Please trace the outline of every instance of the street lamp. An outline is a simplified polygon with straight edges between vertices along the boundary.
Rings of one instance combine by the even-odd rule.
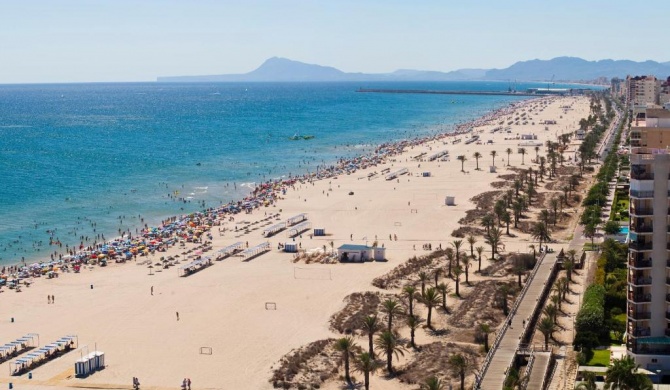
[[[661,375],[660,377],[661,370],[660,369],[656,369],[657,377],[657,390],[660,388],[661,379]]]

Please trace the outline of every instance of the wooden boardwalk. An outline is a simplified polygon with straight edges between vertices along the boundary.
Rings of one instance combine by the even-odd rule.
[[[553,252],[542,257],[534,275],[529,276],[525,293],[510,314],[508,321],[501,329],[496,339],[497,343],[493,345],[492,354],[487,357],[489,361],[484,366],[482,372],[483,377],[480,383],[480,390],[501,390],[508,370],[512,363],[518,349],[524,326],[528,326],[528,320],[532,315],[539,302],[538,301],[557,261],[557,253]]]
[[[526,385],[526,389],[533,389],[542,390],[543,384],[547,371],[549,367],[551,356],[551,352],[536,352],[534,355],[534,362],[530,373],[530,377]]]

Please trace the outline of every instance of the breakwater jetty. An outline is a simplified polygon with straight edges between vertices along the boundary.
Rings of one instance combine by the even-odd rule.
[[[555,95],[558,94],[554,92],[544,93],[540,91],[536,92],[500,91],[465,91],[433,90],[402,89],[378,89],[360,88],[355,92],[364,93],[385,93],[408,94],[432,94],[455,95],[480,95],[503,96],[544,96]]]

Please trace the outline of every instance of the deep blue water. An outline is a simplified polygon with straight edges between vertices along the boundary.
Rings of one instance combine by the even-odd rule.
[[[449,130],[453,124],[471,119],[520,99],[516,97],[390,94],[355,93],[358,87],[431,89],[506,90],[509,84],[502,82],[446,82],[442,83],[252,83],[178,84],[146,83],[120,84],[0,85],[0,260],[0,264],[46,257],[56,248],[49,246],[49,229],[64,244],[79,244],[79,237],[104,233],[107,239],[118,235],[118,228],[139,227],[139,214],[149,223],[157,223],[162,218],[202,208],[202,202],[209,207],[243,196],[250,183],[313,170],[317,164],[334,161],[339,157],[361,154],[382,142]],[[189,203],[175,202],[167,195],[175,192],[192,199]],[[314,135],[315,139],[296,141],[288,138],[295,134]],[[523,84],[519,88],[546,85]]]

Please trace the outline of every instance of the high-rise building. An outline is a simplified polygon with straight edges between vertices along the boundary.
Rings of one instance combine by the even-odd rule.
[[[647,109],[644,117],[633,119],[631,130],[631,148],[630,160],[631,166],[630,189],[630,235],[628,265],[627,317],[627,350],[640,366],[649,370],[670,370],[670,247],[669,243],[670,229],[670,111],[661,109]]]
[[[626,81],[626,101],[631,108],[635,106],[645,106],[658,104],[659,92],[661,83],[655,76],[634,76],[636,77],[627,76]]]

